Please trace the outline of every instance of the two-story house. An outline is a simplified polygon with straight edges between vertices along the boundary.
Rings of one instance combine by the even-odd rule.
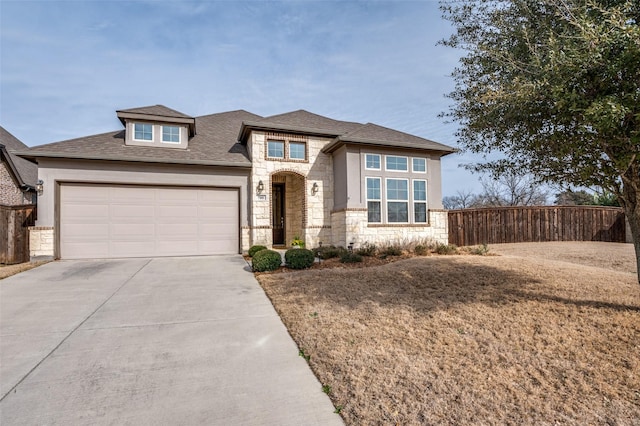
[[[34,254],[65,258],[96,258],[201,255],[244,252],[253,244],[286,247],[295,236],[302,238],[308,246],[377,244],[402,240],[422,240],[447,241],[447,218],[441,202],[441,157],[454,152],[453,148],[422,138],[373,124],[339,121],[301,110],[265,118],[242,110],[197,117],[192,117],[160,105],[116,111],[124,128],[117,131],[34,147],[20,155],[38,164],[44,192],[40,197],[37,225],[31,232],[43,234],[39,241],[53,241],[50,247],[34,247]]]

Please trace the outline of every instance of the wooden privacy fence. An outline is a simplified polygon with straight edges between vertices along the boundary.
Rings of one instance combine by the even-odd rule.
[[[12,264],[30,261],[28,227],[35,225],[36,211],[36,205],[9,206],[0,205],[0,264]]]
[[[557,241],[590,241],[625,242],[626,232],[625,216],[622,209],[596,206],[539,206],[535,207],[500,207],[454,210],[448,211],[449,243],[461,246],[484,244]]]

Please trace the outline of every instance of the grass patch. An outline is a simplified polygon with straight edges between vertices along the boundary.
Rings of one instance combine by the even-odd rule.
[[[43,261],[29,262],[11,265],[0,265],[0,279],[3,279],[21,272],[29,270],[42,265],[49,262],[48,259],[47,261]]]
[[[378,424],[548,424],[635,424],[640,417],[640,359],[636,356],[640,341],[640,287],[634,274],[530,258],[493,256],[429,256],[409,259],[367,268],[336,268],[257,277],[303,353],[322,384],[331,384],[328,393],[347,425]],[[321,311],[320,318],[309,314]]]

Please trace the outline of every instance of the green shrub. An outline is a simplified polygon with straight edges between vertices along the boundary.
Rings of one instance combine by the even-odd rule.
[[[361,255],[347,251],[342,254],[341,253],[340,259],[341,263],[355,263],[362,262],[363,259]]]
[[[248,255],[251,257],[253,257],[257,252],[268,249],[267,248],[267,247],[262,245],[253,245],[248,251]]]
[[[420,256],[425,255],[427,254],[429,250],[427,246],[426,248],[424,245],[419,244],[414,247],[414,252],[415,254]]]
[[[456,245],[438,243],[436,246],[435,250],[437,254],[444,255],[449,255],[458,253],[458,249]]]
[[[393,245],[391,245],[384,248],[381,253],[385,256],[397,256],[402,255],[402,251],[400,247]]]
[[[266,250],[259,251],[253,256],[252,263],[252,267],[254,271],[259,272],[268,271],[272,271],[277,269],[281,266],[282,260],[281,256],[278,252],[271,250]]]
[[[356,254],[360,255],[361,256],[374,256],[376,253],[377,247],[373,244],[367,243],[366,241],[361,247],[356,250]]]
[[[469,250],[470,253],[476,255],[484,255],[488,254],[489,250],[488,246],[487,244],[483,244],[475,247],[471,247]]]
[[[332,258],[339,257],[347,250],[341,247],[329,246],[323,246],[315,249],[313,251],[318,254],[318,257],[324,260]]]
[[[298,249],[290,249],[285,252],[285,260],[286,266],[295,269],[305,269],[311,267],[315,261],[315,257],[312,251],[304,248]]]

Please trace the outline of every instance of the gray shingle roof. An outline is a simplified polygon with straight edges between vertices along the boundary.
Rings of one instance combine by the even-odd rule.
[[[352,143],[383,146],[387,146],[416,149],[439,151],[447,153],[455,152],[454,148],[423,138],[381,126],[372,123],[368,123],[361,126],[355,131],[339,136],[331,143],[324,148],[324,152],[331,152],[344,143]]]
[[[122,130],[38,146],[22,154],[25,158],[50,157],[92,159],[188,164],[220,165],[227,166],[250,167],[251,163],[248,158],[246,147],[236,142],[237,130],[245,120],[254,120],[262,117],[242,110],[210,115],[195,118],[198,133],[190,139],[188,149],[173,149],[157,147],[131,146],[125,145],[125,132]]]
[[[37,165],[16,155],[15,152],[28,150],[28,146],[26,145],[2,127],[0,125],[0,145],[4,145],[7,152],[7,154],[14,166],[18,176],[16,176],[21,183],[34,187],[38,177]]]
[[[228,112],[192,118],[160,105],[119,111],[119,113],[195,120],[196,134],[189,141],[188,150],[157,147],[133,146],[125,146],[125,132],[122,130],[33,147],[20,155],[33,160],[39,157],[50,157],[190,164],[221,165],[244,167],[252,166],[246,150],[246,141],[250,131],[255,129],[292,132],[330,137],[334,140],[324,148],[324,152],[331,152],[346,143],[350,143],[434,151],[444,155],[454,152],[454,149],[430,140],[369,123],[365,124],[336,120],[302,110],[266,117],[261,116],[242,110]],[[238,140],[244,143],[238,145]]]
[[[142,107],[120,110],[115,111],[117,112],[121,112],[151,115],[162,117],[183,118],[192,118],[192,117],[180,112],[167,107],[163,105],[156,105],[152,106]]]

